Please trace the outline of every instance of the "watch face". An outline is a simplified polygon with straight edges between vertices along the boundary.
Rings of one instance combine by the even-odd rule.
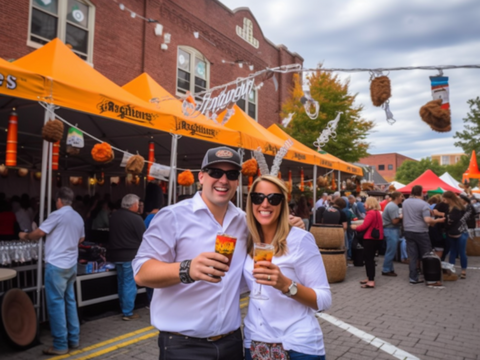
[[[296,283],[292,283],[292,285],[290,289],[290,293],[292,297],[293,296],[297,294],[298,289]]]

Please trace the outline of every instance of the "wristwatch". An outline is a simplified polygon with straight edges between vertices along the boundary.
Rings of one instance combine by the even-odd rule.
[[[180,280],[181,283],[187,284],[195,282],[196,281],[191,278],[189,273],[190,269],[191,260],[185,260],[180,263],[180,268],[179,272]]]
[[[296,282],[292,280],[292,284],[289,287],[287,292],[283,294],[289,297],[294,296],[297,294],[298,289],[297,284]]]

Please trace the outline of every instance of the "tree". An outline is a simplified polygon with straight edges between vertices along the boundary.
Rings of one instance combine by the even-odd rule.
[[[413,161],[404,161],[400,167],[398,168],[395,176],[395,180],[404,184],[407,184],[414,180],[424,173],[428,169],[432,170],[437,176],[440,176],[446,171],[445,166],[440,165],[436,160],[432,162],[431,158],[424,158],[417,162]]]
[[[478,151],[480,147],[480,96],[475,99],[471,99],[467,101],[470,107],[470,113],[467,113],[467,117],[463,119],[465,130],[461,132],[455,132],[454,138],[461,139],[453,144],[462,148],[469,157],[473,150]]]
[[[294,138],[312,149],[318,150],[313,144],[329,121],[333,120],[339,111],[343,112],[340,118],[336,131],[336,138],[332,139],[321,149],[345,161],[350,162],[358,161],[360,158],[368,156],[369,143],[365,141],[369,131],[373,128],[374,123],[361,118],[360,113],[363,109],[362,105],[355,107],[353,104],[357,95],[349,95],[348,90],[349,82],[341,83],[337,76],[329,72],[324,72],[320,69],[306,78],[309,80],[311,96],[320,104],[320,110],[317,119],[313,120],[308,117],[300,100],[303,95],[302,87],[299,75],[294,73],[294,84],[290,98],[286,100],[282,106],[282,116],[287,117],[289,113],[295,113],[290,123],[285,130]]]

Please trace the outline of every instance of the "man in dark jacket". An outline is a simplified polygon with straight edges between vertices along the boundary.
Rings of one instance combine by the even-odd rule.
[[[118,284],[118,294],[121,308],[123,315],[123,320],[127,321],[139,318],[139,315],[133,313],[137,289],[133,274],[131,261],[135,258],[138,249],[141,243],[145,227],[142,217],[138,214],[139,202],[139,197],[133,194],[128,194],[123,197],[121,204],[121,208],[113,213],[110,220],[109,244],[107,255],[108,260],[115,263],[116,267]]]

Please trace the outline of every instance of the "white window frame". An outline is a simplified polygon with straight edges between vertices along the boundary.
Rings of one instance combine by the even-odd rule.
[[[448,155],[442,155],[441,158],[441,165],[450,165],[450,156]]]
[[[86,62],[93,66],[94,33],[95,31],[95,6],[90,0],[77,0],[89,7],[89,15],[87,28],[88,32],[87,58]],[[58,0],[58,14],[56,15],[58,20],[57,33],[57,37],[65,43],[66,42],[67,16],[68,3],[67,0]],[[27,40],[27,46],[34,48],[40,48],[44,45],[31,40],[31,29],[34,0],[30,0],[29,11],[28,33]],[[48,39],[43,39],[46,41],[51,41]],[[33,36],[39,37],[37,34]]]
[[[190,54],[191,58],[190,59],[190,93],[193,94],[195,93],[195,56],[206,63],[206,90],[210,89],[210,70],[211,64],[204,55],[193,47],[181,45],[177,49],[177,54],[175,60],[176,73],[175,82],[175,92],[177,96],[182,96],[186,95],[178,91],[178,72],[179,68],[178,65],[178,61],[179,51],[181,50]]]
[[[254,119],[257,123],[258,121],[258,90],[254,88],[252,91],[254,91],[255,97],[254,103],[255,107],[255,115]],[[249,113],[248,111],[250,102],[249,99],[249,94],[246,94],[244,98],[243,99],[245,102],[245,109],[241,109],[248,115]]]

